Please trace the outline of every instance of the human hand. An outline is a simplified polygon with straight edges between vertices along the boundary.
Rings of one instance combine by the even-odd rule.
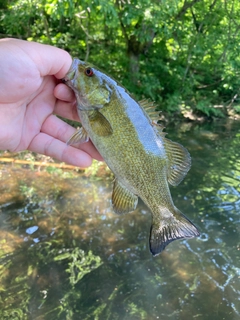
[[[29,149],[28,150],[47,155],[76,166],[85,167],[90,166],[93,158],[103,160],[91,142],[80,144],[75,147],[67,146],[66,142],[75,131],[75,129],[60,119],[55,116],[55,114],[73,120],[80,121],[77,115],[75,98],[73,92],[65,85],[61,83],[59,79],[63,78],[70,68],[72,61],[71,57],[66,51],[50,46],[37,43],[14,39],[1,39],[0,44],[0,79],[1,83],[0,90],[0,150],[9,150],[13,152]]]

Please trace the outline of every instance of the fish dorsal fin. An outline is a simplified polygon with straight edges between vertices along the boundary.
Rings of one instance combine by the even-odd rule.
[[[112,203],[114,212],[119,214],[128,213],[135,210],[138,202],[138,197],[130,191],[124,186],[116,179],[114,183],[112,197]]]
[[[189,152],[181,145],[170,140],[166,138],[163,138],[164,142],[165,149],[167,154],[168,162],[168,182],[173,186],[177,186],[185,177],[189,170],[191,166],[191,158]]]
[[[103,114],[99,112],[100,111],[96,109],[96,110],[90,112],[89,115],[89,121],[93,132],[99,136],[107,136],[111,135],[113,131],[112,128],[111,124],[109,122]]]
[[[143,109],[144,108],[146,110],[152,109],[155,110],[156,108],[156,107],[153,101],[147,99],[143,99],[139,101],[139,103]]]
[[[180,144],[174,142],[170,140],[165,137],[167,133],[163,131],[165,127],[161,125],[155,120],[151,121],[154,127],[156,132],[163,140],[168,160],[168,182],[173,186],[177,186],[185,177],[189,170],[191,166],[191,158],[189,153],[186,148],[185,148]]]
[[[165,137],[167,133],[162,131],[166,128],[162,125],[160,124],[159,124],[157,120],[153,120],[152,122],[152,126],[154,127],[156,132],[163,138]]]
[[[156,111],[156,105],[152,101],[145,99],[138,101],[139,104],[145,112],[150,119],[153,120],[159,119],[159,115],[160,111]]]
[[[70,137],[66,143],[68,145],[72,145],[76,143],[83,143],[88,141],[89,139],[88,135],[86,131],[82,126],[80,129],[76,130],[72,136]]]

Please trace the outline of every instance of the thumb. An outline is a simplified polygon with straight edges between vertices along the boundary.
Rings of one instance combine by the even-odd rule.
[[[8,45],[9,44],[17,46],[28,55],[35,64],[41,76],[53,75],[59,79],[63,78],[69,70],[72,63],[72,59],[69,53],[64,50],[58,48],[53,46],[38,43],[15,39],[5,39],[5,41],[9,41]]]

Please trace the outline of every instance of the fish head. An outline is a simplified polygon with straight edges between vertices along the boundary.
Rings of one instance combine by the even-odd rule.
[[[70,69],[66,75],[62,80],[67,85],[74,91],[77,101],[78,109],[83,110],[90,110],[102,108],[102,107],[110,102],[112,92],[111,85],[107,76],[105,75],[90,64],[82,61],[78,59],[74,59]]]

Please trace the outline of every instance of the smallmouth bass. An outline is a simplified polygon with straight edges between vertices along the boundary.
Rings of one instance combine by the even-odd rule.
[[[136,102],[124,88],[111,78],[94,67],[78,59],[74,59],[71,68],[63,80],[74,92],[76,97],[78,114],[83,126],[69,139],[68,143],[85,142],[90,138],[93,143],[116,177],[113,185],[112,202],[114,212],[121,214],[135,211],[139,196],[152,212],[152,223],[149,240],[150,250],[154,256],[158,254],[171,242],[178,239],[198,237],[199,232],[192,222],[175,207],[169,189],[169,184],[176,186],[181,182],[191,167],[191,158],[187,150],[181,145],[166,138],[162,127],[148,115],[147,109],[155,108],[152,104],[146,101]]]

